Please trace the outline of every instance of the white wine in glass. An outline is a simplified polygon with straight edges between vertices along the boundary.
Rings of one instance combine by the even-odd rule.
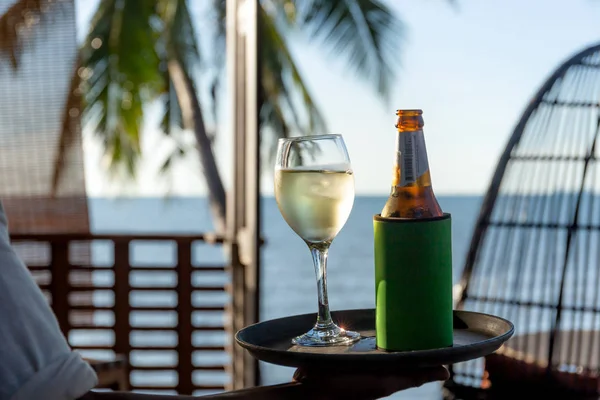
[[[311,346],[350,345],[361,337],[358,333],[345,330],[337,326],[331,319],[327,298],[326,265],[329,246],[347,221],[354,202],[354,179],[348,154],[343,139],[340,135],[317,135],[279,140],[275,176],[275,195],[280,212],[290,227],[307,243],[313,258],[317,281],[319,307],[316,324],[310,331],[294,339],[293,344]]]
[[[352,208],[354,200],[354,180],[351,170],[334,166],[322,169],[277,169],[275,176],[275,184],[277,201],[282,214],[289,225],[301,238],[308,242],[316,242],[331,241],[338,233],[346,222]]]

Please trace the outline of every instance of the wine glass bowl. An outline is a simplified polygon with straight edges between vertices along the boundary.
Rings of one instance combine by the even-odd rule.
[[[314,135],[313,136],[279,139],[275,172],[275,196],[280,212],[292,230],[305,241],[309,248],[313,259],[317,281],[318,297],[319,303],[317,319],[313,329],[293,340],[294,344],[304,346],[348,345],[356,341],[361,337],[358,333],[341,329],[331,319],[327,297],[326,266],[329,246],[347,221],[354,202],[354,178],[347,150],[341,135]]]

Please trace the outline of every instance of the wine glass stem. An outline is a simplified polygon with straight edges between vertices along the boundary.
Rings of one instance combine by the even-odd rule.
[[[329,327],[333,325],[329,309],[327,291],[327,272],[326,272],[329,243],[309,243],[308,245],[310,249],[314,264],[317,281],[318,303],[318,316],[315,328],[321,329]]]

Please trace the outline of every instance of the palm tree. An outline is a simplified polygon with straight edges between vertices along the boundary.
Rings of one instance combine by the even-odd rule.
[[[225,220],[225,192],[212,147],[212,136],[205,125],[205,112],[217,109],[219,97],[220,73],[207,78],[208,71],[221,71],[224,63],[225,0],[213,0],[211,7],[215,22],[213,26],[203,28],[200,34],[205,35],[212,31],[212,56],[201,53],[192,17],[187,0],[100,0],[85,41],[81,47],[79,64],[73,85],[81,84],[79,92],[84,94],[84,121],[102,141],[105,153],[110,157],[112,171],[124,171],[133,176],[141,152],[140,137],[145,117],[144,110],[150,103],[161,102],[165,111],[161,126],[164,133],[176,141],[180,140],[181,128],[194,132],[199,156],[207,186],[216,230],[223,230]],[[326,131],[326,123],[288,48],[287,33],[300,33],[335,54],[344,57],[360,78],[370,82],[383,99],[387,97],[399,52],[402,24],[381,0],[259,0],[259,20],[261,79],[259,88],[261,136],[277,137]],[[17,66],[19,50],[18,35],[3,35],[13,29],[14,16],[26,9],[32,14],[41,14],[55,3],[48,0],[18,0],[10,10],[0,18],[0,54]],[[196,71],[210,81],[210,102],[202,104],[198,95],[198,82]],[[187,153],[184,145],[178,145],[175,152],[165,160],[165,169],[177,156]],[[59,165],[55,175],[61,174]],[[74,134],[63,131],[63,136]],[[264,141],[273,144],[276,140]]]

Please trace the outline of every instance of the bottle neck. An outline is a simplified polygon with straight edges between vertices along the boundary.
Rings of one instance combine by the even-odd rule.
[[[398,188],[407,187],[427,187],[431,186],[431,179],[429,169],[428,160],[423,131],[421,128],[420,130],[410,130],[408,131],[400,130],[397,135],[396,150],[396,155],[392,185],[392,193]]]

